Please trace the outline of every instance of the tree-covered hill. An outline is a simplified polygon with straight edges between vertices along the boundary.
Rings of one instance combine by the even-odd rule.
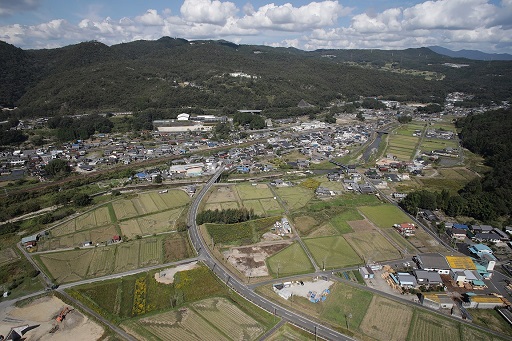
[[[506,100],[512,96],[512,62],[487,62],[459,60],[437,54],[426,48],[397,51],[369,50],[320,50],[308,52],[292,48],[274,48],[266,46],[239,45],[225,41],[190,41],[165,37],[155,41],[137,41],[110,46],[91,41],[56,49],[23,50],[0,41],[0,106],[19,106],[18,116],[63,114],[87,111],[118,111],[191,107],[212,108],[240,108],[277,109],[295,107],[301,99],[318,106],[325,106],[337,98],[349,98],[359,96],[380,96],[391,99],[441,102],[449,91],[462,91],[478,95],[476,101]],[[464,63],[470,66],[458,69],[445,66],[444,63]],[[253,77],[233,77],[228,74],[240,71]],[[424,73],[435,74],[429,81]]]

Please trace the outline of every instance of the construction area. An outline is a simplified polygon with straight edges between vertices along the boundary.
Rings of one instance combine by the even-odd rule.
[[[46,296],[35,300],[21,307],[10,306],[0,311],[0,335],[4,335],[6,340],[43,340],[64,341],[72,339],[76,341],[96,340],[101,338],[104,332],[102,327],[72,307],[67,305],[55,296]]]
[[[309,281],[305,281],[299,280],[273,284],[273,290],[281,297],[285,299],[289,299],[294,296],[299,296],[307,298],[310,302],[315,303],[322,301],[325,301],[330,293],[330,288],[334,282],[316,277]]]

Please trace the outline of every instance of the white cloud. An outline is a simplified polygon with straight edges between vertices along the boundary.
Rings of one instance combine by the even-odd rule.
[[[264,44],[275,46],[290,46],[306,49],[331,48],[371,48],[392,49],[436,45],[457,49],[465,48],[512,53],[512,0],[503,0],[499,5],[489,0],[447,0],[427,1],[404,8],[389,8],[381,12],[352,13],[354,9],[345,7],[338,1],[326,1],[311,2],[301,6],[294,6],[291,2],[277,5],[272,2],[255,9],[249,1],[239,10],[233,2],[213,0],[183,0],[181,11],[173,14],[169,9],[149,9],[137,16],[112,18],[86,15],[76,25],[60,18],[36,25],[0,25],[0,39],[23,48],[36,48],[65,45],[93,39],[109,44],[113,44],[140,39],[157,39],[165,35],[190,39],[224,39],[241,43]],[[35,0],[22,0],[25,5],[39,2]],[[6,0],[1,0],[0,11],[5,8]]]
[[[497,14],[497,7],[488,2],[488,0],[441,0],[437,1],[427,1],[404,10],[404,23],[408,28],[415,29],[419,28],[428,29],[471,29],[478,25],[484,25],[491,20]]]
[[[271,29],[277,30],[299,31],[328,26],[336,25],[339,17],[347,15],[351,12],[350,8],[343,7],[338,1],[323,1],[321,2],[312,2],[306,5],[299,7],[294,7],[289,3],[279,6],[272,3],[263,6],[253,13],[245,16],[240,20],[240,26],[248,28]]]
[[[157,10],[153,9],[148,9],[144,15],[138,16],[134,19],[138,22],[146,26],[161,26],[165,23],[164,22],[163,18],[158,14]]]
[[[180,11],[184,20],[196,23],[205,23],[219,25],[223,25],[227,22],[228,18],[235,16],[235,15],[238,10],[235,4],[231,2],[223,2],[216,0],[185,0],[181,7]]]

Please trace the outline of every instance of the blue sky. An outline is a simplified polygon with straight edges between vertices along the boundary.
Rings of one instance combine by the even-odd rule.
[[[97,40],[109,45],[141,39],[153,40],[165,36],[179,37],[189,39],[224,39],[242,44],[263,44],[273,46],[291,46],[307,50],[322,48],[369,48],[394,49],[438,45],[452,49],[477,49],[487,52],[512,53],[512,0],[433,0],[429,1],[397,0],[356,1],[352,0],[281,1],[253,0],[114,0],[106,1],[62,0],[0,0],[0,39],[22,48],[45,48],[58,47],[89,40]]]

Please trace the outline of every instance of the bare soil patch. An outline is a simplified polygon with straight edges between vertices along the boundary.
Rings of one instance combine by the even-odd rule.
[[[0,334],[7,335],[11,328],[23,325],[35,326],[34,328],[25,333],[24,340],[28,341],[37,340],[55,340],[59,341],[72,340],[80,341],[95,340],[99,340],[102,336],[104,332],[102,327],[75,309],[68,312],[62,322],[58,322],[55,320],[61,310],[67,307],[73,308],[54,296],[47,296],[42,298],[38,299],[23,307],[19,308],[12,306],[0,312]],[[51,329],[56,329],[53,333],[49,333]]]
[[[266,265],[265,259],[290,245],[291,242],[277,242],[279,243],[263,244],[256,244],[251,246],[247,246],[229,249],[223,253],[227,260],[231,264],[246,277],[260,277],[269,275],[268,269]]]
[[[197,261],[182,265],[172,268],[168,268],[161,271],[157,273],[155,273],[155,280],[160,283],[168,284],[172,284],[174,280],[174,275],[178,272],[182,271],[191,270],[197,267]]]
[[[355,232],[360,231],[370,231],[375,229],[371,223],[365,219],[366,220],[348,221],[347,222]]]

